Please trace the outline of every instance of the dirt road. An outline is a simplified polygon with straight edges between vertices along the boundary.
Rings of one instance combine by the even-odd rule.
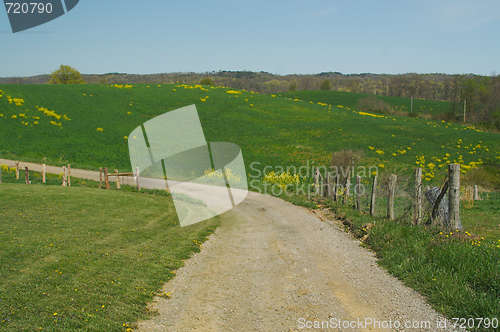
[[[159,315],[150,320],[140,322],[139,331],[298,331],[302,330],[327,331],[451,331],[438,328],[437,322],[443,319],[425,303],[421,296],[378,267],[374,255],[334,224],[320,219],[308,210],[271,197],[250,193],[246,200],[230,212],[224,213],[222,225],[203,246],[202,251],[194,256],[177,272],[176,277],[165,285],[163,291],[171,294],[171,298],[156,298],[149,309],[158,311]]]

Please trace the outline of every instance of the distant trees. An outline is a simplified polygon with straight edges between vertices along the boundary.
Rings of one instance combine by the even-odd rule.
[[[291,83],[288,88],[289,91],[296,91],[298,89],[298,85],[296,81],[295,81],[291,82]]]
[[[332,82],[328,79],[324,79],[321,83],[320,88],[322,90],[330,90],[332,86],[331,83]]]
[[[204,85],[213,85],[213,81],[210,77],[206,77],[201,79],[200,78],[199,84]]]
[[[51,84],[83,84],[86,82],[81,78],[81,74],[76,69],[71,67],[67,65],[61,65],[58,70],[53,71],[50,75],[51,78],[48,83]]]

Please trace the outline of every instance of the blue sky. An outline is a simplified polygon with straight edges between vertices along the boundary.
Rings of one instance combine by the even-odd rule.
[[[86,74],[99,74],[111,72],[143,74],[169,72],[200,72],[224,70],[266,71],[277,74],[304,74],[331,71],[346,73],[405,73],[409,72],[458,74],[471,73],[486,75],[500,72],[500,1],[496,0],[348,1],[306,0],[270,1],[224,0],[182,1],[80,0],[79,4],[71,11],[57,19],[26,31],[13,34],[5,10],[0,7],[0,77],[47,74],[65,63]]]

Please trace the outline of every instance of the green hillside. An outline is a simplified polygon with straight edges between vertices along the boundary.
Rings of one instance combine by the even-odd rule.
[[[358,104],[358,101],[363,98],[374,97],[381,100],[385,103],[389,105],[395,110],[407,112],[410,112],[411,108],[411,98],[375,95],[360,93],[335,91],[315,90],[303,90],[299,91],[280,93],[279,96],[300,100],[326,103],[332,105],[341,105],[356,109]],[[413,112],[417,114],[435,114],[450,112],[450,103],[443,101],[437,101],[413,98]]]
[[[208,142],[224,141],[237,143],[242,149],[248,172],[270,166],[327,165],[334,150],[349,149],[364,151],[364,165],[383,165],[385,169],[412,169],[417,164],[423,166],[429,182],[444,170],[446,162],[461,162],[466,170],[484,162],[500,158],[498,135],[455,124],[415,118],[360,113],[350,106],[353,102],[331,106],[320,102],[302,101],[274,96],[207,86],[153,85],[116,86],[112,85],[0,85],[0,157],[59,164],[71,163],[75,167],[98,169],[99,165],[128,171],[130,167],[128,152],[127,136],[135,128],[153,117],[184,106],[196,104]]]

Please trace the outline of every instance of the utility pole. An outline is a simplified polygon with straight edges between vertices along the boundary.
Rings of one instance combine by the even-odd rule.
[[[386,96],[388,96],[388,81],[386,81]]]
[[[466,100],[464,100],[464,124],[465,124],[466,110]]]
[[[411,96],[411,108],[410,113],[412,113],[413,105],[413,96]]]

